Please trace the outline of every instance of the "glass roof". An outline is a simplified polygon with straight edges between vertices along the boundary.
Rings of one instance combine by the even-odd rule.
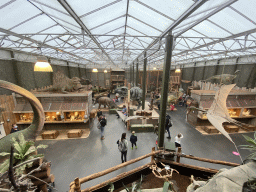
[[[77,0],[53,0],[49,1],[41,0],[29,0],[25,1],[19,0],[0,0],[0,48],[5,48],[44,55],[78,62],[82,64],[93,63],[103,66],[116,65],[120,67],[126,67],[138,59],[142,62],[145,49],[147,50],[148,62],[152,65],[162,65],[164,57],[165,38],[162,34],[177,21],[182,20],[172,31],[175,39],[175,44],[173,52],[173,59],[177,63],[186,63],[206,60],[255,54],[256,28],[256,1],[248,0],[210,0],[206,1],[198,0],[98,0],[91,1]],[[197,8],[193,12],[188,12],[193,5]],[[162,45],[159,50],[159,39],[162,39]],[[202,6],[196,6],[202,1]],[[182,17],[188,13],[187,18]]]

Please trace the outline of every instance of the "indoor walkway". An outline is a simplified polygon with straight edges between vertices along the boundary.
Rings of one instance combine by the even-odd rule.
[[[92,124],[91,132],[88,138],[86,139],[50,141],[39,141],[35,144],[47,144],[50,146],[45,150],[38,151],[44,153],[47,160],[52,162],[52,168],[51,172],[55,175],[55,185],[59,192],[64,192],[69,190],[69,184],[77,177],[81,178],[89,175],[112,167],[121,163],[121,156],[116,141],[120,138],[122,133],[126,131],[128,141],[131,134],[126,129],[121,119],[117,119],[116,115],[112,115],[105,113],[108,121],[105,131],[105,140],[100,140],[100,130],[96,128],[96,119]],[[222,135],[207,136],[203,136],[185,121],[185,107],[177,107],[177,111],[169,113],[172,117],[173,122],[173,126],[170,130],[172,137],[172,141],[174,141],[174,137],[180,132],[184,135],[182,142],[182,151],[186,154],[193,154],[194,156],[219,160],[241,163],[239,157],[232,154],[235,148],[231,142]],[[151,152],[151,148],[155,146],[156,135],[152,133],[138,133],[138,143],[138,149],[131,150],[130,145],[129,147],[127,156],[128,160],[136,158]],[[119,174],[150,162],[150,158],[148,158],[112,173],[104,176],[92,181],[82,184],[82,189],[98,184]],[[219,169],[225,166],[203,163],[199,163],[193,160],[181,159],[181,162],[196,165]],[[246,144],[241,134],[231,134],[231,136],[237,145]],[[241,150],[242,157],[245,158],[249,153],[245,150]],[[249,133],[248,135],[252,137],[254,133]]]

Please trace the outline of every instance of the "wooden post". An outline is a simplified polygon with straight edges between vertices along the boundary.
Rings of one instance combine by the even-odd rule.
[[[75,186],[75,191],[77,192],[81,192],[81,188],[79,178],[78,177],[74,180]]]
[[[152,155],[151,158],[151,163],[154,163],[154,155]],[[155,147],[152,147],[152,152],[154,152],[155,151]]]
[[[180,160],[181,148],[182,147],[178,147],[177,155],[176,159],[176,163],[177,161],[179,164]]]
[[[130,111],[130,93],[131,85],[132,84],[128,83],[128,118],[130,115],[129,116]],[[128,123],[127,124],[128,126]]]

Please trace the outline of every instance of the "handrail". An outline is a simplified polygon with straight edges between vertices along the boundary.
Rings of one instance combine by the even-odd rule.
[[[79,182],[71,182],[70,187],[70,192],[75,190],[74,189],[76,188],[75,192],[76,191],[81,191],[80,186],[81,184],[94,179],[100,177],[117,170],[122,168],[126,166],[134,163],[149,157],[157,154],[163,152],[162,150],[155,151],[154,152],[155,148],[153,148],[151,153],[145,155],[137,158],[118,165],[114,167],[110,168],[100,172],[92,174],[83,178],[81,178],[80,177]]]
[[[211,173],[217,173],[218,170],[214,169],[207,168],[190,165],[180,163],[180,157],[182,157],[196,160],[211,163],[217,164],[221,164],[235,167],[240,165],[240,164],[229,162],[209,159],[196,157],[188,155],[185,155],[181,153],[181,148],[178,148],[178,152],[169,152],[161,149],[156,151],[154,146],[151,153],[145,155],[118,165],[100,172],[92,174],[83,178],[76,178],[75,181],[71,182],[69,192],[84,192],[93,191],[105,186],[110,182],[114,182],[134,173],[143,169],[150,166],[153,162],[155,157],[154,156],[159,153],[163,155],[166,154],[177,156],[176,162],[172,161],[169,162],[169,163],[175,165],[181,166],[189,168],[196,169],[203,171],[207,171]],[[151,156],[151,162],[130,171],[120,174],[117,176],[104,182],[94,186],[81,190],[81,184],[94,179],[100,177],[117,170],[126,166],[134,163],[149,157]],[[167,159],[166,161],[161,159],[161,161],[168,163]]]

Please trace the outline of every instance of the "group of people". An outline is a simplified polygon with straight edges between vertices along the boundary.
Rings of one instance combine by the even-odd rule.
[[[173,123],[171,119],[171,116],[167,114],[166,117],[165,129],[168,134],[168,137],[166,138],[171,139],[170,131],[170,127],[172,127]],[[175,147],[181,147],[181,140],[183,137],[183,136],[180,132],[175,138]]]
[[[121,152],[121,159],[122,163],[126,162],[127,160],[128,143],[128,142],[126,138],[126,133],[122,133],[122,134],[121,138],[117,141],[119,151]],[[132,146],[131,149],[133,150],[134,145],[137,150],[137,143],[136,145],[137,140],[137,136],[135,135],[135,131],[133,131],[131,136],[130,137],[130,141]]]
[[[128,141],[126,139],[126,133],[123,133],[121,137],[122,138],[117,141],[119,151],[121,152],[121,157],[122,163],[127,161],[127,155],[128,145]],[[107,124],[107,120],[105,116],[105,114],[104,116],[101,110],[100,112],[100,108],[97,113],[98,121],[98,127],[101,131],[101,140],[103,140],[105,139],[104,135],[104,131],[105,127]],[[137,136],[135,135],[135,131],[133,131],[131,137],[130,135],[131,148],[133,150],[134,146],[137,150],[137,143],[136,145],[137,140]],[[122,113],[126,113],[126,107],[124,104]]]

